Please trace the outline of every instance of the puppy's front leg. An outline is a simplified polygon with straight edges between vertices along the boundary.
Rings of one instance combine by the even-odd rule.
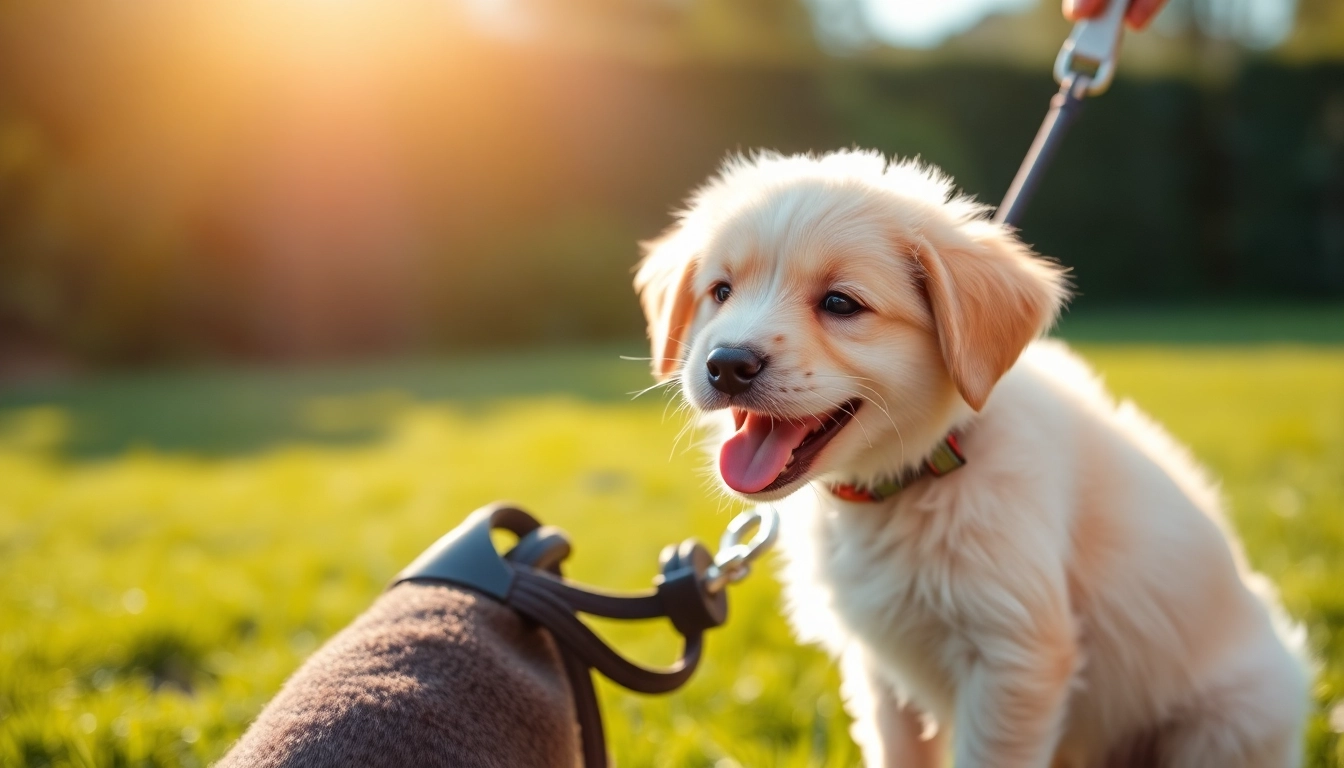
[[[979,658],[973,662],[957,693],[954,754],[956,768],[1049,768],[1060,738],[1070,686],[1077,668],[1077,652],[1074,638],[1064,622],[1064,630],[1042,632],[1039,625],[1022,637],[1009,640],[1000,637],[996,645],[982,646]]]
[[[867,768],[938,768],[942,763],[944,739],[942,731],[925,735],[925,724],[920,712],[908,703],[899,701],[890,681],[885,679],[868,663],[861,646],[851,645],[841,658],[842,693],[847,711],[853,719],[851,735],[860,748]]]

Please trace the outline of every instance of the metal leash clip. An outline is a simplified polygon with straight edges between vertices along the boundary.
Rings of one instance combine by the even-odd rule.
[[[1125,18],[1129,5],[1128,0],[1111,0],[1103,14],[1096,18],[1079,21],[1059,52],[1054,65],[1054,77],[1061,86],[1076,84],[1085,89],[1086,94],[1094,96],[1103,93],[1109,86],[1114,76],[1116,61]]]
[[[771,506],[744,511],[734,518],[721,537],[719,551],[715,554],[714,562],[706,574],[705,588],[711,593],[718,593],[728,584],[738,582],[748,575],[753,562],[772,548],[778,536],[779,526],[779,514]],[[755,532],[749,541],[743,543],[744,533],[755,526]]]
[[[1020,225],[1026,203],[1033,195],[1047,166],[1058,148],[1064,133],[1076,117],[1084,98],[1100,94],[1108,88],[1114,77],[1119,44],[1130,0],[1111,0],[1102,16],[1078,22],[1061,49],[1054,66],[1054,76],[1061,86],[1059,92],[1052,98],[1050,109],[1010,187],[994,216],[994,221],[1016,227]]]

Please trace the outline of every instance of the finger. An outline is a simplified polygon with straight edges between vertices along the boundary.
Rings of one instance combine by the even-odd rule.
[[[1147,27],[1152,20],[1165,4],[1166,0],[1135,0],[1128,9],[1126,15],[1126,21],[1133,30],[1141,30]]]
[[[1089,18],[1099,15],[1105,8],[1108,0],[1063,0],[1063,14],[1069,21],[1077,21],[1085,18]],[[1114,0],[1122,3],[1125,0]]]

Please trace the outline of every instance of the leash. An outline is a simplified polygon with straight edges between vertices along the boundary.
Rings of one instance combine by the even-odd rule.
[[[1085,97],[1100,95],[1108,88],[1113,78],[1125,13],[1129,5],[1128,0],[1111,0],[1103,16],[1078,22],[1056,58],[1053,72],[1061,90],[1051,99],[1048,113],[994,218],[998,222],[1018,227],[1027,203],[1034,193],[1064,134],[1077,117]]]
[[[474,591],[506,605],[550,631],[556,641],[576,706],[585,768],[604,768],[609,764],[600,709],[591,677],[593,669],[627,689],[646,694],[668,693],[686,684],[701,660],[704,631],[723,625],[728,615],[726,586],[747,576],[752,563],[772,546],[778,532],[778,515],[773,509],[751,510],[738,515],[726,529],[715,556],[694,538],[664,548],[660,555],[660,572],[651,591],[615,595],[566,582],[560,567],[573,549],[565,532],[543,524],[522,509],[498,503],[477,510],[418,557],[395,577],[389,589],[404,582],[445,584]],[[577,617],[579,613],[625,620],[667,618],[685,641],[680,659],[667,669],[653,669],[631,662],[604,642]],[[497,529],[517,535],[518,543],[501,556],[490,536]]]

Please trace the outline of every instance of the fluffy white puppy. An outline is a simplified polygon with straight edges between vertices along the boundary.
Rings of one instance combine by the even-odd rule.
[[[1083,362],[1057,342],[1034,340],[1052,325],[1066,294],[1063,269],[1038,257],[933,169],[852,150],[819,157],[764,155],[733,161],[696,193],[669,233],[649,245],[635,282],[649,323],[657,377],[677,377],[685,399],[722,429],[717,465],[723,485],[749,502],[780,502],[790,611],[799,635],[822,643],[842,661],[847,704],[868,766],[939,767],[950,747],[957,767],[1298,766],[1309,679],[1271,592],[1248,568],[1220,512],[1216,491],[1183,449],[1128,402],[1117,406]]]

